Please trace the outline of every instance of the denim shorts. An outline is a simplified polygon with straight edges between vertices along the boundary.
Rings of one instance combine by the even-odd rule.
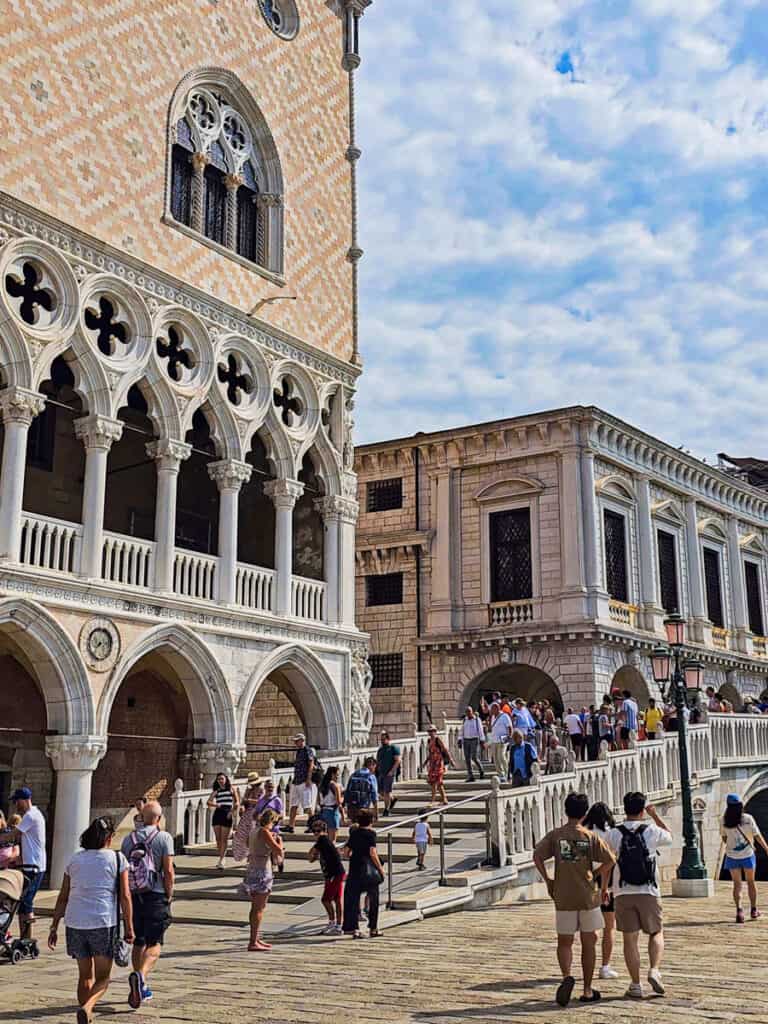
[[[726,856],[724,860],[723,867],[727,870],[738,869],[751,870],[755,870],[756,866],[756,856],[753,854],[752,856],[744,858],[735,858]]]
[[[24,871],[25,878],[27,879],[27,884],[21,901],[19,905],[19,912],[21,916],[29,917],[33,915],[33,903],[39,889],[40,889],[43,879],[43,872],[37,871]]]
[[[320,809],[320,816],[323,822],[325,822],[329,829],[339,829],[341,824],[341,815],[338,809],[329,807],[325,807]]]

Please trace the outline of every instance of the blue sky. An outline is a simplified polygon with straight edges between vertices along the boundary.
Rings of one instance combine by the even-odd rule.
[[[360,442],[579,403],[597,405],[676,445],[683,444],[697,454],[768,455],[765,439],[768,318],[768,8],[757,0],[484,0],[376,0],[361,23],[362,68],[358,74],[362,243],[361,345],[365,363],[356,415]]]

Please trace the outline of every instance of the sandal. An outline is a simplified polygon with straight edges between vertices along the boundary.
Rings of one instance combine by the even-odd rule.
[[[556,991],[556,1002],[562,1007],[567,1006],[575,986],[575,978],[572,976],[567,976],[561,982]]]
[[[354,931],[352,935],[353,939],[363,939],[363,934],[359,931]]]
[[[380,930],[376,929],[377,930],[373,930],[369,931],[369,937],[372,938],[376,937],[380,937],[382,936],[382,932]]]
[[[601,1000],[601,993],[598,991],[593,989],[591,995],[589,996],[584,995],[580,996],[579,1001],[582,1003],[595,1003]]]

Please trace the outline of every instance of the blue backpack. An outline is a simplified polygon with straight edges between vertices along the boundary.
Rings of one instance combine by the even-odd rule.
[[[348,807],[364,808],[374,804],[374,789],[370,774],[363,769],[359,769],[353,773],[348,781],[345,791],[345,801]]]

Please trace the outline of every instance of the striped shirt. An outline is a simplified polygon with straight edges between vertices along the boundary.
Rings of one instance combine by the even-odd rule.
[[[223,808],[229,810],[233,809],[234,801],[234,794],[232,788],[223,788],[214,791],[213,796],[217,809]]]
[[[633,731],[638,731],[638,704],[632,699],[624,699],[622,706],[622,710],[624,714],[624,727]]]

